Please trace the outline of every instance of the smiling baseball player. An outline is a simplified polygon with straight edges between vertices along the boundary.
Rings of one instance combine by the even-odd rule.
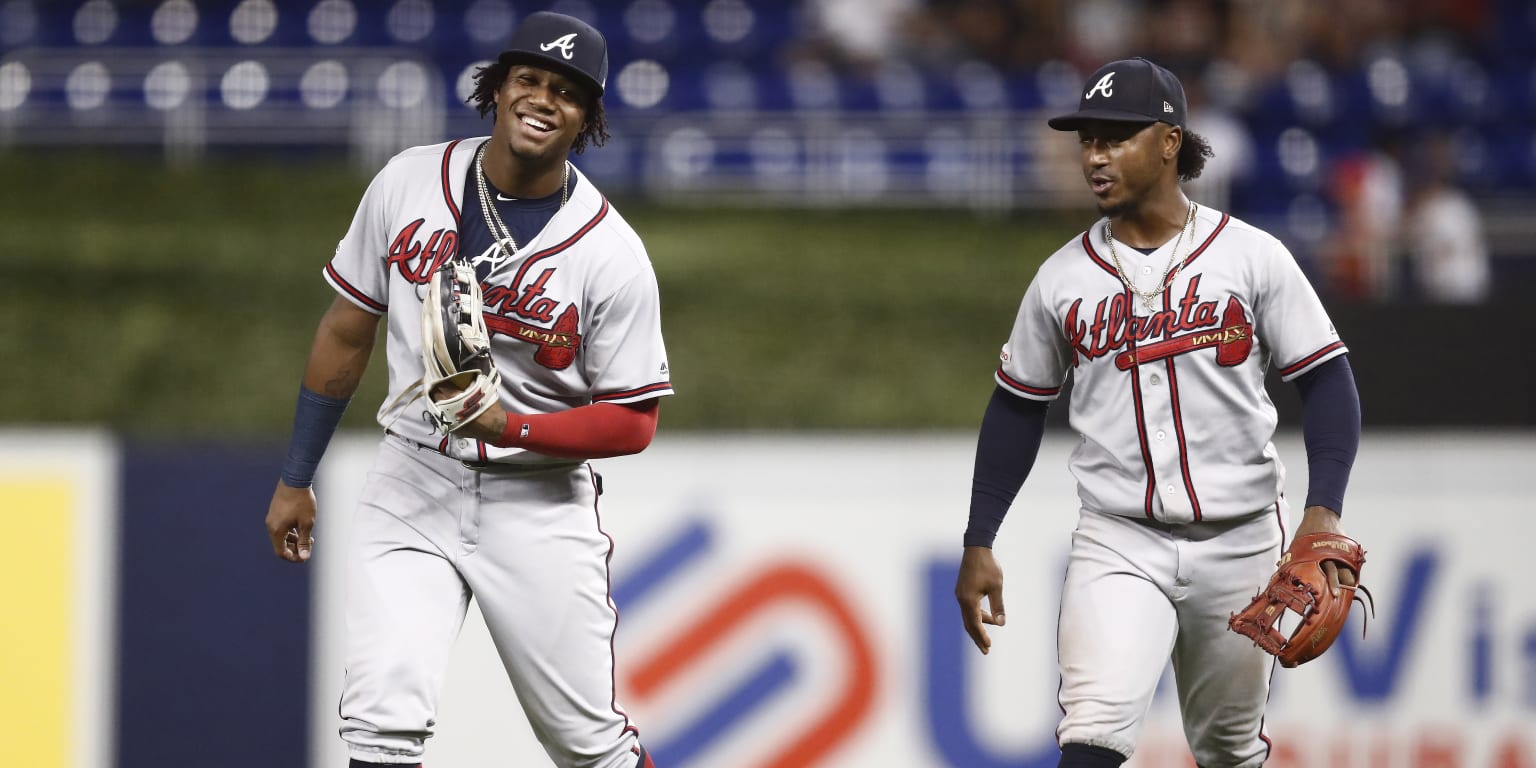
[[[316,466],[370,358],[379,317],[388,316],[389,397],[377,414],[387,433],[363,490],[349,549],[346,674],[339,716],[353,766],[418,765],[433,729],[441,681],[471,598],[477,601],[525,714],[554,764],[574,768],[650,768],[636,728],[614,697],[616,610],[610,598],[608,562],[614,548],[596,513],[601,481],[585,460],[641,452],[654,436],[660,397],[671,394],[654,272],[640,239],[567,156],[607,139],[601,99],[609,65],[605,41],[594,28],[570,16],[536,12],[525,19],[500,57],[478,73],[472,103],[495,120],[492,136],[409,149],[394,157],[371,183],[323,276],[339,294],[320,322],[301,386],[290,453],[265,521],[275,554],[294,563],[308,561],[314,546],[315,498],[310,488]],[[436,387],[434,350],[481,352],[488,399],[459,387]]]
[[[1263,385],[1269,365],[1300,388],[1310,481],[1305,511],[1296,536],[1337,533],[1345,486],[1360,439],[1359,403],[1344,346],[1295,260],[1275,238],[1235,218],[1188,200],[1178,182],[1198,176],[1210,151],[1203,139],[1185,129],[1185,93],[1174,74],[1142,58],[1108,63],[1086,81],[1077,112],[1050,120],[1055,129],[1077,132],[1083,172],[1103,218],[1046,260],[1025,294],[995,377],[997,385],[980,427],[968,527],[956,591],[965,628],[984,654],[992,642],[984,625],[1003,626],[1002,573],[990,550],[999,527],[1034,463],[1044,431],[1046,409],[1071,373],[1070,425],[1082,438],[1069,459],[1082,502],[1062,591],[1058,630],[1061,767],[1117,767],[1134,752],[1143,717],[1171,655],[1186,735],[1197,763],[1205,768],[1262,766],[1270,748],[1262,723],[1274,659],[1228,628],[1230,617],[1264,587],[1285,545],[1287,520],[1283,467],[1271,441],[1278,418]],[[1356,572],[1329,561],[1326,584],[1335,592],[1355,584]]]

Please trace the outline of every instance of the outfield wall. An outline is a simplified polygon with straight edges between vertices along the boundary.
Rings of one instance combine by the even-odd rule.
[[[1054,616],[1074,508],[1066,435],[1053,433],[996,546],[1007,575],[1009,627],[993,630],[995,650],[984,659],[967,643],[952,596],[972,453],[970,435],[663,435],[641,456],[601,461],[603,524],[618,543],[613,562],[614,597],[621,609],[619,697],[665,768],[776,766],[1027,768],[1055,766]],[[44,519],[66,542],[7,562],[2,685],[18,713],[34,709],[15,702],[62,701],[17,731],[20,764],[44,767],[345,765],[335,733],[341,588],[335,547],[377,440],[356,434],[339,441],[323,466],[320,548],[310,568],[274,561],[260,525],[280,454],[271,448],[119,443],[91,434],[0,432],[0,502],[10,531]],[[1536,565],[1527,550],[1536,530],[1528,481],[1536,454],[1536,433],[1367,433],[1351,486],[1345,526],[1370,550],[1364,578],[1375,594],[1379,613],[1362,640],[1352,627],[1323,660],[1277,673],[1269,721],[1277,747],[1271,768],[1536,768]],[[544,765],[476,615],[469,622],[452,661],[428,767]],[[1136,768],[1187,767],[1170,689],[1153,704]],[[1287,437],[1280,451],[1299,470],[1304,460],[1299,439]],[[21,599],[43,593],[70,608],[49,613]],[[1288,485],[1299,499],[1306,474],[1297,470]],[[37,479],[62,490],[38,496]],[[38,648],[79,649],[50,657]],[[19,677],[33,666],[55,672]]]

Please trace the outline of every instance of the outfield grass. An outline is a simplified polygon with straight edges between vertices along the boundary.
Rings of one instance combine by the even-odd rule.
[[[0,154],[0,215],[7,224],[6,277],[0,281],[0,352],[7,365],[0,383],[0,423],[105,423],[130,433],[286,436],[294,394],[316,320],[333,294],[319,276],[368,179],[338,163],[227,161],[184,170],[167,169],[158,159],[72,153],[31,156]],[[620,198],[614,202],[647,243],[661,283],[664,328],[677,395],[664,406],[664,425],[692,429],[973,428],[992,386],[990,376],[1019,300],[1039,261],[1087,223],[1026,217],[992,218],[928,211],[797,211],[673,209]],[[384,368],[378,355],[344,424],[365,427],[383,396]]]

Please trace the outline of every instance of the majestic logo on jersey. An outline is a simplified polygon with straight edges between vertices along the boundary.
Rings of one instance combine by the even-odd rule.
[[[1085,95],[1084,99],[1091,99],[1097,93],[1101,93],[1107,98],[1112,97],[1113,92],[1112,88],[1113,84],[1113,79],[1116,73],[1112,71],[1103,76]]]
[[[546,52],[559,48],[564,59],[571,60],[574,55],[575,39],[578,33],[570,33],[554,40],[540,45],[540,50]]]
[[[1073,351],[1072,363],[1075,368],[1082,358],[1092,360],[1124,348],[1115,358],[1116,367],[1123,370],[1154,361],[1208,347],[1216,347],[1218,364],[1229,367],[1239,365],[1247,359],[1252,349],[1253,329],[1236,297],[1229,298],[1226,308],[1218,319],[1216,301],[1202,302],[1198,292],[1200,276],[1195,274],[1177,305],[1145,317],[1134,316],[1128,295],[1122,292],[1098,301],[1092,323],[1078,319],[1083,299],[1076,300],[1065,315],[1063,331]]]

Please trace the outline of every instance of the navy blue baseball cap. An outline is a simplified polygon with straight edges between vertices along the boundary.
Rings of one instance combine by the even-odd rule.
[[[551,12],[537,12],[527,16],[515,31],[507,47],[498,57],[503,63],[528,63],[565,73],[592,90],[595,97],[603,96],[609,65],[607,44],[602,34],[584,21],[567,15]]]
[[[1146,59],[1138,57],[1107,63],[1086,80],[1078,112],[1051,118],[1047,125],[1056,130],[1075,131],[1087,120],[1100,120],[1149,124],[1157,121],[1184,128],[1187,109],[1186,97],[1182,84],[1172,72]]]

